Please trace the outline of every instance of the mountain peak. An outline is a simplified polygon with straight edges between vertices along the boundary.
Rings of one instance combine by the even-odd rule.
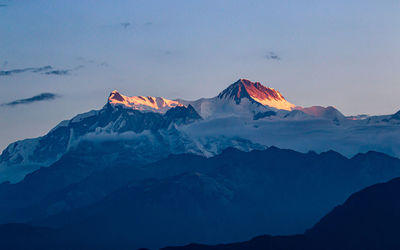
[[[109,101],[112,100],[114,100],[122,102],[124,101],[124,97],[116,90],[115,90],[111,92],[109,96]]]
[[[266,87],[259,82],[253,82],[247,79],[242,78],[232,84],[217,96],[221,99],[233,99],[238,105],[241,101],[241,99],[246,98],[250,100],[258,103],[262,105],[280,109],[288,110],[292,110],[296,105],[289,102],[281,95],[281,93],[273,88]]]
[[[122,106],[124,107],[142,111],[151,111],[155,112],[164,113],[171,108],[179,106],[184,106],[180,102],[173,100],[166,99],[161,97],[143,96],[132,96],[132,97],[121,95],[117,90],[113,90],[110,94],[108,98],[108,103],[114,106]]]

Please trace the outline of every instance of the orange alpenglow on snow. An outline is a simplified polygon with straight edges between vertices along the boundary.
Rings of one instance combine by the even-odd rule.
[[[265,87],[261,83],[257,82],[252,82],[246,79],[239,79],[238,81],[229,86],[229,87],[219,94],[219,98],[227,98],[225,97],[234,98],[238,104],[242,98],[247,98],[257,102],[265,106],[272,107],[277,109],[290,110],[294,109],[297,106],[289,102],[280,94],[280,92],[272,88]]]
[[[177,101],[166,99],[161,97],[143,96],[134,96],[130,97],[122,95],[117,91],[115,90],[111,92],[111,93],[108,99],[108,102],[113,105],[122,105],[128,108],[131,108],[137,110],[146,111],[150,111],[163,113],[167,111],[168,109],[179,106],[184,106]]]

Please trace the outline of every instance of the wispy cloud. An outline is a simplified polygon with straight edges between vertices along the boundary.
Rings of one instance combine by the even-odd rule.
[[[32,67],[16,69],[6,70],[0,70],[0,76],[10,76],[14,75],[28,72],[35,73],[39,73],[47,75],[68,75],[71,71],[76,70],[84,66],[79,66],[72,69],[55,69],[54,67],[47,65],[49,66],[37,67]]]
[[[264,57],[265,58],[268,60],[277,60],[277,61],[281,60],[281,57],[274,52],[273,51],[269,51]]]
[[[36,95],[34,96],[29,98],[16,100],[11,102],[1,104],[0,106],[8,106],[13,107],[17,105],[28,104],[41,101],[48,101],[53,100],[60,97],[60,95],[52,93],[42,93],[38,95]]]
[[[42,67],[33,67],[17,69],[5,70],[1,70],[0,72],[0,76],[8,76],[12,75],[17,74],[28,72],[32,72],[37,73],[42,72],[47,70],[47,71],[52,69],[52,67],[50,66],[44,66]]]
[[[67,75],[72,71],[70,70],[52,70],[50,71],[44,72],[44,74],[49,75]]]
[[[123,22],[121,23],[120,23],[123,28],[126,29],[131,26],[131,23],[129,22]]]
[[[45,67],[31,68],[31,70],[32,72],[37,73],[41,73],[46,72],[53,69],[53,67],[51,66],[43,66]]]

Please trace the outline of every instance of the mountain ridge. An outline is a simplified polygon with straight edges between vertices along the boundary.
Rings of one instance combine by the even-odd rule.
[[[328,151],[324,153],[301,153],[288,149],[280,149],[276,147],[246,152],[229,147],[219,154],[209,158],[191,154],[171,155],[153,163],[143,164],[133,159],[129,151],[115,155],[96,151],[92,156],[83,150],[78,150],[75,155],[65,156],[53,166],[38,170],[19,183],[0,185],[1,222],[28,222],[36,225],[63,228],[64,226],[83,235],[91,234],[92,239],[105,238],[109,233],[120,235],[122,242],[130,238],[129,242],[135,242],[134,246],[152,247],[193,242],[214,243],[242,240],[264,233],[278,234],[300,232],[308,228],[333,207],[342,202],[352,193],[371,184],[400,176],[400,159],[371,152],[350,159],[334,151]],[[111,156],[115,158],[112,162],[107,161]],[[124,226],[118,227],[120,221]],[[154,238],[159,239],[157,245]],[[167,228],[170,233],[165,235]]]
[[[349,156],[361,152],[372,150],[383,152],[400,157],[400,133],[393,133],[400,128],[399,114],[359,118],[355,117],[346,117],[333,107],[325,107],[316,106],[305,108],[289,104],[279,92],[274,89],[265,87],[261,83],[240,79],[212,98],[207,98],[191,101],[139,96],[130,97],[124,96],[117,91],[112,91],[102,109],[90,111],[61,122],[44,136],[12,143],[0,154],[0,183],[4,181],[18,182],[27,174],[41,167],[47,167],[73,148],[83,140],[87,141],[118,140],[126,146],[141,145],[145,148],[150,148],[153,142],[161,148],[165,144],[169,149],[164,153],[183,153],[182,149],[204,155],[211,156],[226,147],[233,146],[237,143],[239,148],[255,148],[275,145],[282,148],[289,148],[304,152],[311,150],[320,152],[333,149]],[[279,109],[263,104],[264,101],[276,101],[293,110]],[[369,138],[375,134],[379,135],[372,140]],[[248,146],[243,147],[244,140]],[[218,147],[211,144],[217,143]],[[135,144],[133,140],[140,142]]]
[[[115,90],[110,93],[108,100],[108,104],[115,105],[119,105],[136,110],[145,111],[149,111],[163,113],[172,108],[183,106],[184,105],[177,101],[166,99],[162,97],[142,96],[134,96],[130,97],[122,95],[116,90]]]

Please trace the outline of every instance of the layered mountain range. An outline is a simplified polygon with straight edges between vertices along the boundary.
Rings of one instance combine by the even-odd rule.
[[[350,196],[348,200],[335,208],[325,216],[314,226],[303,234],[283,236],[260,235],[250,240],[236,243],[214,245],[196,244],[192,243],[182,247],[168,247],[161,250],[257,250],[261,249],[272,250],[323,250],[352,249],[375,250],[382,249],[395,250],[400,248],[399,232],[398,225],[400,221],[399,211],[400,207],[398,196],[400,192],[400,179],[396,178],[389,182],[373,185]],[[102,245],[94,241],[90,242],[81,239],[87,235],[78,238],[79,234],[70,231],[20,224],[0,225],[0,245],[6,249],[41,249],[113,249],[122,245],[121,249],[133,249],[126,241],[124,246],[120,242],[112,246]],[[154,238],[159,235],[153,234]]]
[[[351,194],[371,185],[389,180],[400,176],[400,126],[400,114],[376,116],[345,116],[334,107],[300,107],[289,102],[277,90],[241,78],[215,97],[189,101],[181,99],[171,100],[159,97],[143,96],[128,97],[116,91],[111,92],[103,108],[78,115],[59,124],[44,136],[11,143],[0,156],[0,223],[23,223],[0,226],[0,232],[2,229],[32,237],[26,240],[38,245],[47,240],[52,248],[119,249],[134,249],[140,247],[158,248],[168,245],[183,245],[193,242],[213,244],[246,240],[257,235],[270,234],[300,234],[310,228],[337,205],[343,203]],[[0,242],[8,239],[0,236]]]
[[[350,194],[370,185],[400,176],[400,160],[377,152],[359,154],[350,159],[332,151],[319,154],[312,152],[306,154],[271,147],[265,150],[244,152],[230,147],[217,156],[208,158],[192,154],[171,155],[165,159],[148,164],[144,164],[129,157],[129,153],[118,154],[112,162],[108,159],[114,156],[104,153],[70,152],[47,168],[42,168],[26,176],[23,181],[15,184],[3,183],[0,187],[0,223],[20,223],[49,228],[57,228],[63,234],[97,249],[100,245],[105,248],[131,249],[141,247],[157,248],[168,245],[178,245],[196,242],[212,244],[243,240],[262,234],[287,234],[302,233],[338,204],[343,203]]]
[[[104,161],[109,155],[88,155],[81,152],[69,153],[51,166],[36,171],[17,184],[0,184],[0,223],[25,223],[16,229],[16,234],[31,235],[40,234],[30,240],[34,244],[57,244],[51,249],[135,249],[142,247],[154,249],[169,245],[182,245],[194,242],[208,244],[242,241],[262,234],[283,235],[303,233],[337,205],[344,202],[351,194],[365,187],[400,176],[400,160],[377,152],[359,154],[350,159],[332,151],[319,154],[312,152],[306,154],[271,147],[265,150],[244,152],[230,147],[217,156],[208,158],[192,154],[171,155],[165,159],[149,164],[134,162],[125,155],[109,164]],[[317,227],[327,227],[323,219]],[[384,209],[378,203],[375,209]],[[18,241],[18,237],[12,235],[11,239]],[[0,235],[0,240],[10,240]],[[66,247],[71,244],[79,244],[73,247]],[[329,227],[335,226],[331,221]]]
[[[333,149],[347,156],[370,150],[375,150],[396,156],[400,155],[400,121],[399,114],[376,116],[356,116],[346,117],[334,107],[315,106],[306,108],[290,103],[276,90],[245,79],[240,79],[215,97],[189,101],[181,99],[171,100],[159,97],[141,96],[127,97],[114,90],[109,96],[106,105],[101,109],[87,112],[61,122],[47,134],[41,137],[16,142],[9,145],[0,156],[0,182],[7,181],[18,182],[27,174],[41,167],[49,166],[69,151],[84,142],[91,142],[96,145],[100,142],[120,141],[125,150],[129,147],[132,152],[145,148],[150,148],[145,158],[147,162],[158,160],[171,153],[193,153],[209,157],[218,154],[226,147],[236,147],[243,150],[260,149],[273,145],[305,152],[312,150],[319,152]]]

